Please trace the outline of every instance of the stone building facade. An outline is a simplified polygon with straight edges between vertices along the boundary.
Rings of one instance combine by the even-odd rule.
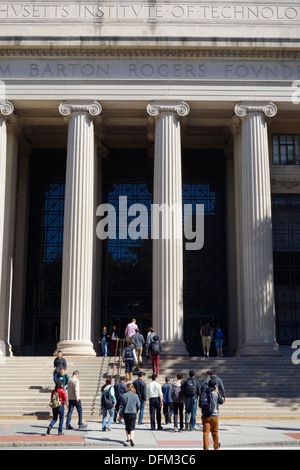
[[[291,344],[298,336],[300,317],[300,93],[299,4],[291,1],[276,2],[222,1],[205,2],[169,1],[75,1],[65,4],[57,0],[47,2],[30,1],[0,2],[0,338],[11,355],[50,355],[60,347],[66,355],[96,355],[101,327],[116,324],[121,338],[128,322],[134,317],[144,335],[152,325],[163,340],[164,353],[201,355],[199,328],[209,320],[213,326],[219,324],[225,332],[225,353],[231,355],[279,355],[279,344]],[[203,207],[204,239],[199,249],[186,249],[191,240],[183,230],[183,205]],[[151,237],[151,204],[180,208],[177,214],[162,211],[161,222],[168,225],[170,237]],[[97,229],[108,205],[116,210],[116,236],[97,237]],[[138,238],[128,237],[129,225],[139,216],[135,204],[147,209],[148,233]]]

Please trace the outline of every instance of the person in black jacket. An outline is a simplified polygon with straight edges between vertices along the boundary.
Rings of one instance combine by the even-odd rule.
[[[60,370],[63,366],[66,370],[67,368],[67,363],[65,359],[65,358],[62,357],[62,351],[60,350],[57,351],[57,356],[54,361],[54,366],[53,379],[55,384],[58,379],[60,374]]]
[[[195,370],[189,370],[189,377],[183,382],[182,387],[182,392],[184,397],[185,405],[185,425],[186,429],[191,431],[195,430],[196,421],[197,403],[197,399],[201,394],[201,388],[199,382],[195,379]]]
[[[140,402],[140,410],[139,414],[138,423],[139,425],[143,424],[143,417],[145,404],[147,400],[147,393],[146,384],[143,379],[145,374],[142,371],[138,372],[138,379],[133,382],[133,385],[139,398]]]
[[[114,417],[113,421],[116,422],[118,413],[120,408],[120,404],[122,395],[126,392],[126,386],[125,384],[126,380],[125,376],[121,376],[119,382],[117,382],[114,386],[115,395],[116,399],[116,403]],[[119,415],[118,423],[122,424],[122,421],[120,416]]]

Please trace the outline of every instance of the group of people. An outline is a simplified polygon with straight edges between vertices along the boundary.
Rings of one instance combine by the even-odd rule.
[[[66,421],[66,429],[72,430],[71,421],[74,408],[76,408],[78,416],[78,423],[79,429],[84,429],[87,427],[83,422],[82,407],[80,393],[79,371],[75,370],[70,378],[67,372],[67,363],[65,358],[64,358],[61,350],[59,350],[54,361],[54,367],[53,378],[55,386],[51,393],[51,396],[49,405],[52,409],[52,419],[47,429],[47,434],[50,434],[51,430],[59,419],[58,435],[63,435],[63,427],[65,408],[66,405],[68,409]]]
[[[182,372],[177,374],[177,378],[173,381],[168,377],[165,378],[165,383],[161,386],[158,374],[152,374],[152,381],[147,384],[144,380],[144,372],[139,371],[137,379],[132,383],[126,383],[126,376],[121,376],[119,382],[112,386],[112,379],[107,379],[102,388],[101,400],[103,417],[102,424],[102,431],[109,431],[112,421],[122,423],[123,418],[125,423],[126,437],[125,445],[134,445],[135,424],[137,419],[139,425],[143,424],[143,420],[145,404],[149,401],[150,426],[152,430],[162,430],[162,411],[167,425],[173,421],[175,432],[186,430],[195,431],[197,407],[201,408],[201,418],[203,429],[204,450],[209,450],[209,433],[211,432],[215,451],[219,448],[218,427],[219,405],[224,403],[226,399],[225,389],[222,381],[217,375],[216,371],[207,371],[206,376],[201,385],[195,376],[195,371],[190,370],[188,378],[184,380]],[[110,395],[109,400],[106,395]]]
[[[150,327],[146,338],[146,340],[141,333],[134,317],[129,324],[128,323],[124,332],[125,334],[125,346],[123,352],[123,361],[125,365],[125,372],[127,380],[132,380],[132,375],[135,366],[137,371],[140,370],[142,365],[144,348],[146,353],[146,357],[151,359],[153,373],[159,374],[159,361],[162,348],[159,336],[154,331],[153,327]],[[98,341],[101,345],[103,357],[108,355],[108,345],[110,342],[112,355],[115,355],[117,344],[119,338],[116,325],[113,325],[111,333],[109,333],[106,326],[104,326],[101,333]]]
[[[224,335],[222,330],[218,324],[215,329],[211,326],[209,322],[207,322],[200,328],[200,335],[202,343],[203,351],[205,358],[208,358],[210,354],[210,350],[212,341],[213,339],[215,341],[215,345],[217,357],[223,357],[223,341]]]

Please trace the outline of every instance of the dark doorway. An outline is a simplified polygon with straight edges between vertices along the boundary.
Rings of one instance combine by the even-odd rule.
[[[60,318],[63,240],[64,208],[66,153],[65,149],[35,149],[30,158],[30,188],[27,257],[24,333],[23,355],[52,355],[56,347],[56,333]]]
[[[204,246],[199,250],[190,251],[184,250],[184,310],[185,328],[184,335],[188,350],[192,356],[202,355],[202,348],[200,336],[200,328],[207,319],[214,328],[218,323],[226,335],[227,323],[227,287],[226,264],[226,194],[225,190],[226,172],[226,158],[223,151],[210,149],[190,150],[184,149],[182,158],[183,166],[183,204],[192,204],[194,214],[196,204],[204,204]],[[212,345],[211,354],[215,353]]]
[[[113,205],[116,211],[116,239],[108,238],[102,241],[102,272],[101,321],[101,330],[104,325],[110,329],[113,324],[117,325],[120,336],[124,338],[124,330],[132,318],[136,318],[141,333],[145,336],[151,323],[152,307],[152,266],[151,219],[152,188],[153,172],[153,160],[149,158],[145,149],[131,149],[115,150],[111,149],[108,158],[103,161],[102,171],[103,177],[103,202]],[[127,208],[135,204],[143,204],[148,210],[149,215],[148,219],[149,235],[148,239],[133,239],[129,237],[122,239],[119,235],[121,213],[119,203],[119,196],[127,196]],[[132,218],[126,217],[127,227]]]

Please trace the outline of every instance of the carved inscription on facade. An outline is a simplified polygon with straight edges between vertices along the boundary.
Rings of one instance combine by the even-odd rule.
[[[276,2],[272,3],[267,2],[258,4],[255,2],[247,4],[240,2],[222,2],[213,4],[200,2],[183,3],[135,2],[118,2],[109,1],[102,4],[90,2],[53,3],[41,2],[0,2],[0,22],[11,21],[16,22],[21,21],[40,22],[47,20],[71,22],[80,20],[96,22],[124,20],[172,21],[177,22],[181,20],[197,21],[228,22],[280,22],[284,21],[293,22],[300,20],[300,3],[292,2],[283,6]]]
[[[180,60],[176,61],[170,60],[124,60],[120,61],[110,60],[73,60],[67,59],[56,60],[52,59],[46,60],[7,60],[3,59],[0,63],[0,80],[7,80],[16,78],[25,79],[49,79],[56,80],[67,79],[136,80],[158,80],[162,79],[175,80],[212,80],[217,79],[236,80],[266,80],[270,81],[287,80],[291,81],[300,79],[300,62],[272,61],[238,61],[234,62],[225,60],[214,61],[208,60]]]

